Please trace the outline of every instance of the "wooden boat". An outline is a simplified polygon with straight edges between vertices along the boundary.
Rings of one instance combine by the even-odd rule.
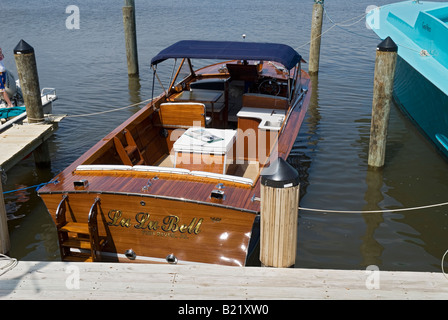
[[[62,260],[147,262],[145,263],[206,263],[239,266],[247,265],[251,254],[259,241],[258,232],[260,205],[260,172],[279,158],[287,159],[305,116],[310,97],[310,78],[301,68],[302,57],[288,45],[268,43],[204,41],[180,41],[160,52],[150,63],[158,80],[157,66],[165,60],[180,60],[180,65],[169,83],[161,94],[102,139],[61,173],[54,178],[55,183],[47,185],[38,190],[57,226]],[[194,71],[192,66],[192,59],[211,59],[221,61]],[[185,67],[189,75],[178,81]]]
[[[19,124],[23,122],[27,117],[26,110],[23,99],[20,86],[18,80],[14,85],[9,88],[13,93],[11,99],[16,106],[9,108],[6,105],[1,99],[0,104],[0,132],[2,132],[9,128],[15,124]],[[56,89],[52,88],[43,88],[41,91],[41,98],[43,110],[44,114],[47,115],[51,114],[53,109],[53,102],[58,98],[56,94]],[[11,73],[8,72],[9,76],[14,79]]]

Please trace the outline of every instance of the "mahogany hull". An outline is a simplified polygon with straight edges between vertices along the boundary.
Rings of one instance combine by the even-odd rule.
[[[100,197],[100,211],[98,217],[98,235],[108,240],[101,254],[102,260],[113,261],[119,261],[125,259],[125,252],[131,248],[136,254],[135,262],[165,262],[167,255],[174,254],[180,263],[193,262],[240,266],[245,265],[254,222],[256,217],[254,213],[211,206],[204,204],[171,199],[164,199],[134,195],[81,193],[72,194],[68,193],[70,214],[66,218],[79,223],[87,223],[88,212],[96,197]],[[61,194],[41,194],[54,220],[59,203],[62,198]]]

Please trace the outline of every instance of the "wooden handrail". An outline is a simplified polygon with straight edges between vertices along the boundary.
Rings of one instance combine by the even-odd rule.
[[[66,224],[66,212],[67,208],[68,196],[67,194],[64,194],[57,208],[56,213],[56,223],[58,228],[59,228]]]
[[[100,202],[100,198],[96,197],[94,202],[92,206],[91,207],[88,218],[88,226],[90,235],[91,253],[93,261],[97,261],[97,252],[99,249],[99,244],[98,227],[97,218]]]

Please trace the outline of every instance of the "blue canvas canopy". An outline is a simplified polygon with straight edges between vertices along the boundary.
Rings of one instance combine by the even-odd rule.
[[[227,41],[211,41],[183,40],[172,45],[163,50],[151,60],[151,65],[155,65],[167,59],[176,58],[218,59],[227,60],[255,60],[274,61],[280,63],[290,71],[301,60],[301,56],[294,49],[287,45],[274,43],[237,42]]]

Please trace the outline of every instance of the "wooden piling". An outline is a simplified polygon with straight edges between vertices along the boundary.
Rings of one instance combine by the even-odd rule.
[[[24,101],[28,120],[29,123],[40,123],[44,122],[44,115],[37,68],[34,50],[35,49],[22,39],[14,49],[14,55]],[[35,149],[34,154],[36,166],[41,167],[49,167],[51,163],[48,147],[44,141],[43,143]]]
[[[3,172],[0,169],[0,254],[5,254],[5,255],[9,252],[10,248],[10,243],[8,227],[7,220],[7,216],[6,209],[4,201],[3,190],[1,176]]]
[[[276,162],[264,170],[262,176],[260,194],[261,205],[260,222],[260,260],[263,266],[281,268],[290,267],[295,264],[297,245],[297,228],[298,214],[299,192],[299,176],[296,170],[280,157]]]
[[[379,168],[384,167],[388,125],[390,112],[390,108],[392,103],[393,86],[398,47],[390,37],[388,37],[378,45],[377,49],[374,76],[374,82],[371,125],[368,164],[370,167]]]
[[[123,19],[125,39],[126,54],[127,58],[128,76],[137,76],[139,73],[138,61],[137,44],[136,28],[135,15],[135,4],[134,0],[126,0],[125,5],[122,9],[123,13]]]
[[[309,57],[309,71],[308,69],[310,75],[318,73],[319,69],[320,50],[323,18],[323,10],[324,0],[315,0],[313,7],[312,19],[311,36],[310,48]]]
[[[21,40],[15,48],[14,53],[15,60],[20,83],[29,123],[36,123],[44,121],[44,116],[40,90],[39,81],[34,50],[35,49],[23,40]]]

